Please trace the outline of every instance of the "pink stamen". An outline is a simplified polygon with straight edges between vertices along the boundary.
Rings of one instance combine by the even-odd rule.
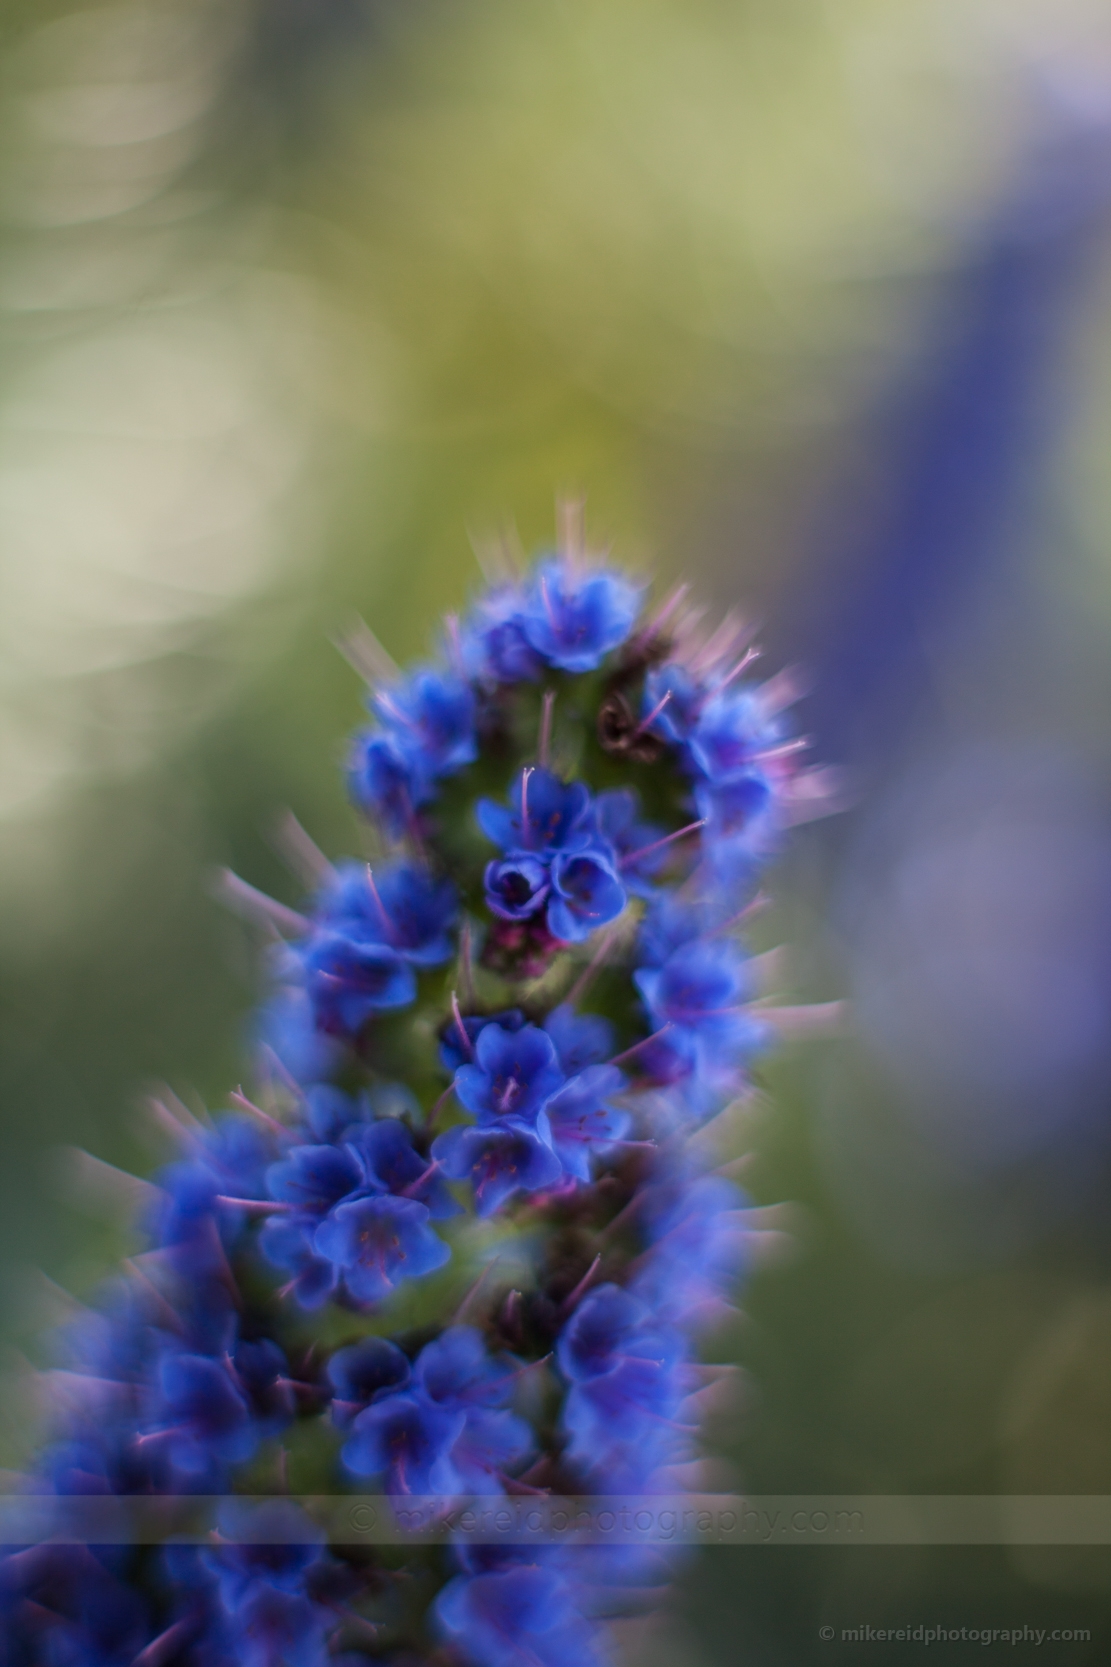
[[[646,846],[625,855],[617,865],[622,869],[629,865],[685,836],[697,831],[705,825],[705,819],[700,819]]]
[[[421,1174],[401,1191],[400,1196],[407,1197],[414,1197],[418,1189],[436,1172],[441,1168],[440,1160],[433,1160]]]
[[[533,771],[533,767],[526,767],[522,773],[521,798],[521,810],[522,836],[526,849],[530,844],[529,836],[528,803],[527,798],[528,782]]]
[[[469,1006],[473,1004],[475,992],[473,954],[473,937],[470,919],[466,918],[463,923],[460,934],[459,971],[464,996]]]
[[[189,1433],[190,1425],[182,1424],[134,1437],[132,1445],[138,1448],[142,1448],[151,1443],[160,1440]]]
[[[719,684],[719,689],[723,689],[744,671],[748,666],[761,657],[761,651],[754,648],[749,648],[734,667]]]
[[[183,1642],[195,1625],[195,1617],[187,1616],[173,1624],[144,1648],[132,1661],[131,1667],[162,1667],[163,1662],[171,1660],[179,1645]]]
[[[271,1133],[284,1136],[290,1133],[286,1127],[247,1098],[241,1088],[229,1093],[229,1099],[233,1105],[255,1116]]]
[[[501,1471],[494,1472],[502,1482],[509,1494],[543,1497],[550,1497],[551,1490],[530,1485]]]
[[[566,1296],[561,1305],[561,1313],[568,1313],[574,1308],[581,1297],[589,1287],[596,1275],[601,1264],[602,1256],[600,1251],[584,1275],[577,1283],[570,1293]]]
[[[573,1007],[581,998],[612,951],[620,934],[616,928],[603,937],[590,961],[564,999],[566,1004]]]
[[[634,1056],[664,1036],[671,1029],[675,1027],[669,1022],[649,1036],[644,1038],[607,1062],[611,1065],[618,1065]]]
[[[634,731],[630,739],[634,741],[644,732],[648,729],[672,698],[673,691],[668,690],[649,714],[641,722]]]
[[[425,1122],[425,1129],[431,1129],[436,1121],[440,1112],[455,1090],[454,1080],[438,1098],[428,1113]]]
[[[809,748],[811,744],[809,737],[801,737],[757,752],[752,755],[754,761],[766,761],[788,756]]]
[[[541,768],[547,768],[549,760],[553,711],[556,698],[556,690],[550,689],[544,692],[542,703],[538,748],[538,760]]]
[[[474,1045],[466,1029],[461,1013],[457,993],[453,991],[451,997],[451,1006],[455,1025],[466,1056],[473,1061],[475,1052]]]
[[[379,893],[371,866],[368,862],[367,867],[367,874],[368,886],[388,938],[392,940],[396,939],[396,931],[394,923],[386,910]]]
[[[649,636],[654,635],[673,613],[689,593],[690,587],[687,583],[683,583],[678,586],[665,600],[657,612],[651,619],[644,629],[642,635]]]
[[[267,1200],[253,1200],[224,1195],[216,1195],[214,1202],[220,1205],[242,1209],[250,1214],[285,1213],[292,1211],[295,1207],[292,1203]]]
[[[307,917],[270,897],[225,868],[217,876],[216,889],[222,900],[237,913],[265,921],[279,932],[294,936],[303,936],[311,927]]]
[[[460,1324],[469,1310],[480,1291],[501,1258],[496,1256],[486,1265],[463,1298],[452,1319],[451,1324]]]
[[[445,624],[448,638],[449,652],[455,669],[461,676],[465,675],[465,668],[460,631],[460,623],[458,615],[454,613],[448,613],[445,618]]]

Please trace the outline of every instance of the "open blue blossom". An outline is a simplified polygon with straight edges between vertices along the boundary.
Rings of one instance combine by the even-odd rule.
[[[362,1160],[368,1190],[381,1190],[415,1199],[427,1207],[432,1219],[445,1219],[459,1213],[461,1208],[451,1195],[436,1168],[415,1150],[411,1131],[396,1118],[384,1118],[374,1122],[364,1124],[348,1131],[349,1150],[357,1151]]]
[[[749,774],[762,753],[779,738],[756,694],[742,689],[731,689],[712,695],[703,706],[690,736],[690,755],[699,771],[712,783],[720,785]]]
[[[484,875],[485,900],[493,913],[506,920],[525,920],[537,913],[547,900],[550,889],[550,878],[547,865],[527,852],[521,852],[488,863]]]
[[[506,1118],[535,1126],[545,1104],[564,1079],[550,1036],[529,1023],[512,1032],[495,1023],[483,1027],[475,1045],[475,1062],[462,1065],[455,1074],[455,1091],[460,1101],[484,1126]]]
[[[304,954],[307,987],[319,1027],[330,1033],[354,1036],[374,1014],[407,1006],[415,999],[417,986],[412,968],[396,951],[382,944],[362,942],[330,931],[312,937]]]
[[[572,1077],[588,1067],[605,1061],[614,1053],[613,1029],[609,1021],[599,1015],[587,1014],[576,1014],[570,1006],[564,1004],[553,1009],[544,1022],[543,1027],[555,1046],[559,1065],[565,1076]]]
[[[527,1022],[521,1009],[508,1009],[488,1015],[477,1014],[461,1017],[462,1030],[466,1037],[466,1044],[460,1032],[460,1020],[453,1015],[442,1030],[439,1052],[441,1063],[454,1073],[462,1064],[473,1062],[477,1038],[488,1025],[493,1024],[508,1032],[516,1032]]]
[[[523,1561],[516,1566],[475,1576],[459,1576],[443,1589],[436,1600],[433,1610],[443,1636],[484,1667],[578,1667],[602,1667],[597,1631],[586,1621],[576,1604],[574,1591],[554,1570]]]
[[[543,670],[544,661],[527,639],[525,628],[527,605],[524,593],[518,586],[506,584],[497,587],[481,598],[464,624],[461,633],[461,653],[470,675],[483,684],[507,684],[536,680]]]
[[[547,769],[527,767],[514,779],[509,808],[486,799],[479,799],[475,815],[484,834],[503,851],[515,853],[529,852],[543,856],[589,842],[591,801],[588,789],[580,782],[564,783]]]
[[[614,789],[598,795],[593,804],[594,827],[602,848],[612,852],[611,860],[625,888],[637,895],[652,897],[655,891],[650,879],[668,862],[671,852],[667,846],[660,846],[665,830],[639,820],[639,804],[637,795],[632,789]]]
[[[490,1355],[478,1330],[467,1325],[451,1325],[422,1350],[415,1367],[416,1380],[425,1394],[437,1403],[451,1407],[504,1407],[511,1396],[515,1377],[514,1371]]]
[[[410,1364],[400,1349],[386,1339],[371,1337],[337,1350],[328,1362],[327,1373],[333,1392],[330,1417],[337,1428],[346,1429],[361,1411],[380,1396],[396,1392],[409,1384]]]
[[[678,1418],[687,1390],[680,1371],[687,1355],[680,1333],[659,1324],[645,1304],[613,1285],[602,1286],[583,1300],[562,1334],[556,1349],[559,1365],[572,1384],[564,1406],[563,1423],[568,1436],[566,1461],[603,1491],[634,1491],[662,1466],[681,1461],[689,1452],[689,1434]]]
[[[626,640],[639,613],[642,590],[620,573],[604,570],[575,570],[569,562],[555,558],[541,562],[529,587],[523,630],[530,645],[550,664],[564,671],[580,673],[594,669],[607,654]]]
[[[259,1235],[259,1250],[267,1262],[291,1275],[286,1287],[304,1309],[317,1309],[334,1294],[339,1283],[339,1271],[334,1261],[317,1253],[314,1246],[317,1218],[312,1216],[293,1217],[286,1215],[275,1215],[264,1224]]]
[[[626,1080],[618,1069],[607,1064],[588,1067],[570,1080],[549,1100],[545,1109],[554,1149],[567,1173],[584,1182],[591,1180],[590,1157],[593,1151],[601,1151],[627,1133],[631,1120],[628,1113],[607,1103],[609,1098],[622,1091]]]
[[[577,851],[558,851],[551,862],[552,895],[547,914],[548,927],[555,937],[566,942],[582,941],[598,928],[609,923],[622,913],[627,901],[626,889],[609,859],[601,850],[586,849]]]
[[[451,1450],[450,1460],[458,1478],[458,1491],[485,1495],[505,1493],[505,1478],[535,1451],[535,1438],[530,1424],[510,1411],[473,1408],[466,1412],[464,1425]]]
[[[385,1299],[402,1279],[421,1277],[444,1265],[451,1255],[448,1245],[428,1226],[429,1210],[414,1199],[384,1195],[358,1199],[339,1204],[317,1229],[312,1243],[317,1254],[334,1263],[342,1273],[347,1289],[357,1302],[372,1303]]]
[[[736,1287],[748,1260],[750,1236],[743,1193],[722,1176],[690,1177],[663,1187],[645,1206],[646,1227],[653,1249],[631,1285],[631,1292],[649,1307],[652,1313],[681,1329],[692,1330],[720,1313],[722,1302]]]
[[[215,1577],[225,1609],[235,1611],[253,1587],[261,1582],[283,1591],[298,1591],[308,1570],[324,1561],[324,1533],[310,1517],[290,1500],[276,1499],[259,1504],[233,1498],[223,1501],[217,1516],[218,1544],[200,1551],[200,1563]]]
[[[470,686],[455,674],[424,668],[373,697],[373,708],[401,754],[412,760],[416,775],[433,778],[460,768],[478,756],[475,729],[475,698]]]
[[[327,1083],[316,1083],[304,1093],[300,1109],[310,1142],[335,1142],[347,1128],[363,1117],[366,1099],[358,1099]]]
[[[248,1584],[227,1619],[235,1660],[242,1667],[271,1667],[278,1661],[285,1667],[319,1667],[328,1660],[326,1640],[336,1626],[336,1615],[299,1592],[289,1590],[265,1580],[257,1580]]]
[[[162,1356],[148,1402],[142,1443],[158,1443],[160,1455],[183,1477],[207,1478],[221,1474],[224,1466],[243,1462],[254,1453],[260,1435],[251,1418],[249,1405],[226,1362],[169,1349]]]
[[[386,733],[370,732],[356,738],[349,759],[348,780],[352,798],[371,816],[378,819],[391,836],[397,838],[411,831],[415,823],[416,811],[431,799],[434,791],[432,783],[419,773],[401,741]]]
[[[650,730],[668,742],[681,747],[688,742],[698,720],[706,692],[684,666],[672,662],[647,672],[642,700],[642,721],[648,721]]]
[[[694,941],[677,949],[659,968],[641,968],[633,978],[654,1021],[660,1025],[670,1025],[721,1051],[744,1046],[754,1032],[744,1004],[752,999],[752,990],[742,961],[729,941]]]
[[[321,1217],[342,1199],[362,1187],[365,1180],[365,1171],[355,1152],[347,1147],[325,1144],[295,1146],[285,1159],[271,1166],[266,1177],[269,1196],[275,1200],[290,1203],[300,1212]]]
[[[433,1144],[432,1153],[450,1179],[472,1181],[478,1215],[488,1216],[498,1209],[504,1201],[518,1191],[533,1192],[555,1184],[563,1173],[560,1159],[551,1147],[531,1128],[508,1118],[502,1127],[458,1126],[440,1135]]]
[[[467,1415],[463,1410],[446,1408],[409,1389],[376,1400],[354,1418],[351,1433],[343,1449],[343,1462],[357,1476],[383,1476],[388,1494],[451,1494],[458,1491],[458,1476],[448,1457],[464,1427]]]
[[[384,945],[416,967],[437,966],[450,959],[455,950],[450,931],[458,914],[458,899],[451,880],[437,880],[424,866],[398,861],[373,868],[366,864],[344,863],[321,893],[315,917],[318,927],[364,943]]]

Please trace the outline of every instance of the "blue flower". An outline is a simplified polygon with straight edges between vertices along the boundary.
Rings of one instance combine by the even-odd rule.
[[[491,591],[477,603],[461,629],[461,647],[464,663],[470,675],[480,682],[495,684],[537,680],[543,669],[543,660],[530,644],[525,633],[526,599],[518,586],[502,585]]]
[[[449,1246],[428,1227],[429,1209],[414,1199],[384,1195],[353,1200],[339,1204],[317,1229],[312,1243],[317,1254],[336,1264],[352,1297],[365,1304],[385,1299],[402,1279],[421,1277],[444,1265],[450,1256]]]
[[[455,1074],[455,1091],[462,1104],[475,1115],[480,1125],[488,1125],[504,1118],[535,1126],[546,1102],[564,1080],[550,1036],[529,1023],[511,1032],[498,1024],[489,1024],[482,1029],[475,1044],[475,1063],[462,1065]]]
[[[284,1074],[300,1085],[325,1081],[336,1073],[343,1059],[343,1045],[317,1028],[315,1011],[305,986],[305,971],[300,954],[284,944],[274,959],[275,990],[260,1011],[254,1027],[254,1039],[264,1071],[272,1072],[275,1059]]]
[[[406,1006],[415,999],[417,986],[412,967],[392,949],[380,944],[360,942],[336,933],[325,932],[312,939],[304,954],[307,987],[319,1026],[329,1033],[354,1036],[374,1014]]]
[[[368,1186],[416,1199],[427,1207],[432,1219],[444,1219],[459,1213],[460,1209],[434,1168],[416,1152],[410,1130],[396,1118],[384,1118],[348,1131],[348,1138],[363,1160]]]
[[[448,1456],[465,1425],[466,1411],[445,1408],[408,1389],[377,1400],[356,1416],[342,1454],[344,1464],[357,1476],[384,1476],[388,1494],[451,1494],[457,1492],[457,1475]]]
[[[344,863],[321,893],[316,912],[317,926],[364,943],[383,944],[418,968],[442,964],[455,953],[450,931],[458,915],[458,898],[451,880],[436,880],[424,866],[398,861],[373,870],[366,864]]]
[[[473,1185],[477,1212],[481,1216],[490,1215],[517,1190],[536,1191],[554,1184],[563,1172],[558,1155],[530,1128],[509,1118],[502,1128],[458,1126],[437,1137],[431,1151],[448,1177],[457,1180],[470,1180]]]
[[[266,1177],[270,1198],[294,1204],[299,1212],[322,1217],[340,1200],[363,1186],[365,1179],[364,1168],[351,1148],[326,1144],[294,1146],[285,1159],[269,1167]]]
[[[753,765],[763,751],[776,742],[777,734],[757,697],[751,693],[740,689],[718,692],[707,700],[690,735],[690,755],[698,770],[712,783],[720,785],[751,773]]]
[[[393,837],[401,837],[412,830],[416,810],[433,797],[433,785],[415,769],[402,743],[385,733],[368,732],[355,738],[348,766],[348,782],[353,799],[370,816],[378,820]]]
[[[225,1608],[234,1611],[249,1594],[251,1588],[261,1581],[281,1591],[296,1591],[303,1584],[307,1571],[324,1560],[324,1533],[292,1500],[276,1499],[257,1505],[235,1498],[223,1501],[217,1516],[218,1545],[201,1551],[200,1562],[216,1577]]]
[[[359,1100],[328,1084],[315,1084],[305,1091],[302,1110],[308,1134],[317,1142],[335,1142],[344,1130],[362,1117],[362,1105]]]
[[[336,1628],[336,1617],[328,1609],[297,1592],[288,1590],[263,1579],[247,1585],[228,1620],[234,1647],[234,1658],[240,1667],[272,1667],[279,1662],[285,1667],[323,1667],[329,1660],[326,1644],[327,1635]]]
[[[434,1613],[444,1638],[457,1646],[466,1659],[488,1667],[588,1667],[602,1667],[597,1634],[576,1606],[572,1588],[552,1569],[525,1562],[508,1568],[474,1576],[458,1576],[442,1589],[435,1602]]]
[[[646,675],[642,703],[642,720],[649,720],[649,730],[672,744],[681,746],[688,742],[697,722],[706,694],[705,690],[681,664],[669,663],[651,670]]]
[[[643,968],[634,973],[634,980],[651,1015],[658,1025],[670,1025],[719,1052],[731,1053],[751,1043],[758,1030],[743,1007],[753,996],[744,964],[730,942],[696,940],[679,947],[659,968]]]
[[[489,1015],[469,1015],[462,1018],[462,1025],[468,1045],[464,1047],[458,1021],[453,1016],[441,1032],[439,1056],[445,1067],[454,1072],[463,1064],[473,1061],[475,1044],[482,1031],[490,1024],[495,1024],[508,1032],[518,1031],[526,1022],[524,1014],[518,1009],[509,1009]]]
[[[458,769],[476,759],[475,695],[467,683],[452,673],[420,668],[404,680],[377,693],[371,703],[399,753],[413,761],[415,775],[433,778]]]
[[[292,1421],[295,1411],[293,1395],[289,1380],[289,1365],[283,1350],[270,1338],[241,1340],[236,1344],[231,1360],[232,1374],[236,1385],[247,1402],[250,1415],[260,1439],[269,1439],[276,1435]]]
[[[744,1270],[750,1242],[743,1194],[724,1177],[706,1176],[663,1187],[656,1198],[650,1197],[643,1212],[652,1247],[630,1289],[667,1323],[689,1331],[719,1315],[722,1302],[736,1286]]]
[[[554,557],[539,564],[529,587],[523,626],[528,643],[550,664],[562,670],[580,673],[594,669],[607,654],[627,639],[639,611],[642,589],[620,574],[605,570],[574,571],[569,563]]]
[[[660,1325],[644,1303],[614,1285],[605,1285],[590,1293],[577,1308],[557,1344],[559,1366],[572,1385],[564,1405],[563,1424],[569,1438],[565,1460],[606,1492],[637,1491],[662,1465],[679,1462],[689,1455],[689,1431],[678,1419],[686,1392],[680,1371],[687,1354],[679,1332]]]
[[[638,821],[639,804],[637,795],[632,789],[614,789],[598,795],[593,803],[594,827],[604,849],[611,850],[614,867],[619,870],[624,887],[638,895],[650,897],[655,894],[650,878],[668,861],[671,854],[669,847],[660,845],[664,829]]]
[[[530,1424],[511,1412],[475,1408],[467,1411],[463,1427],[451,1449],[450,1460],[457,1476],[457,1491],[480,1494],[503,1494],[505,1476],[534,1452],[535,1440]]]
[[[287,1287],[297,1298],[302,1307],[312,1310],[320,1307],[335,1291],[340,1278],[335,1262],[315,1252],[314,1239],[317,1222],[314,1217],[294,1217],[279,1214],[267,1220],[260,1231],[258,1240],[260,1252],[271,1265],[283,1269],[293,1276]]]
[[[624,1136],[630,1124],[629,1114],[606,1104],[606,1098],[620,1092],[625,1085],[625,1079],[619,1070],[609,1065],[589,1066],[569,1081],[548,1102],[545,1108],[554,1148],[566,1172],[585,1182],[591,1179],[590,1155]]]
[[[226,1364],[207,1357],[168,1349],[162,1355],[148,1409],[144,1442],[157,1441],[161,1453],[176,1471],[190,1477],[208,1477],[225,1465],[245,1462],[253,1454],[260,1436],[251,1419],[248,1404]]]
[[[588,789],[580,782],[565,784],[547,769],[526,767],[516,779],[510,793],[510,809],[486,799],[478,800],[475,815],[483,832],[499,849],[516,854],[524,852],[542,855],[589,842],[591,801]]]
[[[624,910],[627,900],[626,890],[611,863],[601,850],[557,851],[551,862],[552,897],[547,912],[548,927],[554,936],[564,942],[582,941],[598,928],[612,921]]]
[[[547,899],[550,889],[550,880],[547,865],[532,855],[522,852],[489,862],[484,873],[485,900],[492,912],[501,918],[511,920],[524,920],[537,913]]]
[[[333,1391],[331,1418],[337,1428],[346,1429],[364,1408],[381,1396],[405,1388],[410,1378],[410,1365],[404,1354],[393,1344],[383,1338],[371,1337],[335,1351],[328,1363],[327,1372]]]
[[[503,1407],[511,1397],[515,1373],[488,1353],[481,1335],[474,1327],[453,1324],[422,1350],[416,1362],[415,1376],[422,1390],[430,1399],[449,1407]]]
[[[543,1027],[555,1046],[559,1065],[564,1074],[569,1077],[576,1075],[588,1066],[603,1062],[614,1053],[613,1029],[609,1021],[600,1016],[591,1014],[576,1014],[568,1004],[562,1004],[552,1010],[545,1020]]]
[[[512,1394],[516,1374],[489,1355],[479,1333],[471,1327],[453,1326],[424,1348],[416,1363],[414,1376],[423,1394],[443,1408],[466,1411],[466,1421],[450,1452],[451,1462],[459,1476],[459,1492],[501,1493],[503,1473],[523,1460],[533,1449],[535,1439],[527,1422],[502,1409]]]

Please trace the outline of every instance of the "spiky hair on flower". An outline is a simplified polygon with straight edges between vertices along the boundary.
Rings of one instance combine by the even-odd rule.
[[[16,1667],[322,1667],[381,1661],[484,1667],[559,1667],[603,1661],[618,1586],[648,1605],[670,1568],[661,1549],[464,1544],[451,1534],[403,1546],[333,1543],[288,1494],[416,1496],[661,1495],[699,1483],[699,1414],[719,1370],[699,1362],[699,1337],[722,1318],[761,1238],[757,1217],[722,1167],[721,1115],[750,1094],[752,1064],[778,1032],[824,1011],[770,1008],[743,935],[762,871],[790,826],[826,807],[829,777],[804,767],[784,714],[794,695],[787,676],[757,681],[749,630],[732,616],[707,635],[678,590],[651,611],[642,584],[587,557],[572,516],[558,551],[490,584],[428,663],[402,673],[364,628],[346,647],[367,678],[370,722],[350,747],[349,788],[367,823],[363,858],[329,863],[291,819],[287,841],[313,892],[301,914],[226,876],[224,892],[271,931],[271,987],[255,1025],[255,1099],[236,1091],[226,1112],[198,1117],[170,1098],[154,1108],[178,1149],[149,1190],[146,1249],[64,1332],[50,1394],[49,1433],[25,1486],[39,1495],[229,1496],[210,1542],[80,1546],[44,1539],[0,1560],[0,1658]],[[236,1494],[277,1496],[251,1510]]]

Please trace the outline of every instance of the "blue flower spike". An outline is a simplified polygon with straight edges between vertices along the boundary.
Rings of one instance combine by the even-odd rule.
[[[151,1257],[137,1259],[62,1338],[62,1361],[85,1392],[55,1397],[29,1487],[34,1494],[230,1495],[200,1545],[172,1538],[146,1555],[59,1542],[0,1555],[0,1659],[28,1667],[354,1667],[373,1659],[479,1667],[600,1667],[611,1658],[598,1587],[634,1591],[641,1609],[670,1576],[668,1548],[490,1544],[452,1537],[453,1500],[477,1500],[499,1511],[539,1493],[672,1493],[698,1451],[699,1338],[727,1309],[752,1258],[747,1200],[719,1173],[706,1173],[689,1138],[745,1085],[772,1032],[739,932],[758,877],[792,820],[801,746],[784,725],[783,693],[753,682],[747,634],[730,618],[702,641],[679,593],[642,621],[643,586],[589,559],[571,522],[565,548],[483,594],[445,629],[443,658],[404,674],[376,652],[386,677],[367,694],[371,722],[349,752],[350,795],[370,824],[371,861],[315,862],[321,880],[303,915],[274,904],[269,990],[254,1029],[258,1087],[213,1122],[165,1105],[157,1115],[177,1143],[144,1221]],[[336,1543],[283,1493],[289,1452],[326,1468],[331,1490],[385,1489],[402,1524],[418,1502],[440,1534],[412,1549],[420,1577],[396,1603],[397,1553]],[[804,794],[811,816],[822,772],[811,772]]]

